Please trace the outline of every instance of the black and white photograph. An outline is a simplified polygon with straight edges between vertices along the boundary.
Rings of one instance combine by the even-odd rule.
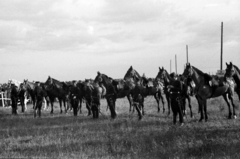
[[[0,123],[0,159],[4,158],[55,158],[64,159],[68,158],[93,159],[163,159],[172,158],[177,159],[214,158],[240,158],[240,0],[234,0],[0,0],[0,7]]]

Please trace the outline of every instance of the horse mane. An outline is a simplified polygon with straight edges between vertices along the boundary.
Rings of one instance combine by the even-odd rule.
[[[27,81],[26,81],[28,86],[33,90],[35,85],[33,82]]]
[[[235,77],[233,77],[239,88],[240,84],[240,70],[236,65],[233,65],[235,69],[238,73],[239,75],[235,75]]]
[[[110,83],[110,80],[114,80],[113,79],[105,74],[101,74],[103,73],[99,74],[98,74],[96,78],[94,80],[95,83],[98,82],[97,80],[99,76],[105,77],[105,78],[109,80],[109,81],[106,82],[109,83]]]
[[[124,77],[125,81],[127,77],[128,78],[130,75],[129,76],[130,72],[132,72],[133,71],[135,75],[135,77],[138,77],[136,78],[141,79],[142,78],[138,72],[134,69],[131,67],[130,67]]]
[[[52,80],[52,84],[56,86],[58,88],[62,88],[67,85],[63,83],[65,82],[61,82],[49,76],[46,82],[44,83],[46,83],[50,80]]]
[[[235,65],[233,65],[234,67],[239,73],[240,75],[240,69]]]
[[[165,71],[165,72],[167,76],[166,78],[170,81],[167,82],[171,82],[172,81],[172,77],[170,75],[167,71],[166,69],[162,70]]]
[[[195,71],[201,75],[202,75],[206,74],[197,68],[193,66],[190,67],[192,67],[196,70]]]

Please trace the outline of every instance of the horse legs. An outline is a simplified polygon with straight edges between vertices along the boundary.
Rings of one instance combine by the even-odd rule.
[[[200,117],[199,122],[203,122],[201,121],[204,119],[203,115],[204,117],[203,110],[204,105],[203,107],[204,103],[203,105],[203,100],[199,98],[197,98],[198,100],[199,107]]]
[[[35,107],[34,108],[34,118],[36,118],[37,114],[38,114],[40,118],[41,114],[40,110],[41,112],[40,108],[41,110],[42,101],[37,100],[36,103]]]
[[[99,118],[100,109],[100,105],[95,105],[97,106],[96,109],[96,118]]]
[[[42,106],[42,102],[40,103],[41,105],[39,105],[38,110],[38,114],[40,118],[41,116],[41,110]]]
[[[138,103],[134,103],[133,106],[135,106],[138,113],[139,119],[140,121],[142,119],[142,115],[140,107],[140,104]]]
[[[208,119],[207,110],[207,100],[205,99],[203,103],[205,116],[205,121],[206,123]]]
[[[115,104],[116,100],[112,97],[108,97],[107,100],[108,105],[109,103],[109,107],[111,114],[112,119],[115,119],[117,115],[115,109]]]
[[[226,93],[223,95],[223,97],[228,106],[228,113],[229,111],[228,115],[228,119],[231,119],[232,117],[232,112],[231,107],[229,101],[229,100]]]
[[[128,93],[127,98],[128,100],[130,105],[129,110],[130,113],[132,110],[132,104],[133,106],[131,95],[129,94]],[[133,109],[134,111],[134,108]]]
[[[166,97],[168,104],[168,115],[170,115],[170,111],[171,107],[170,109],[171,106],[170,97],[168,93],[167,92]]]
[[[228,96],[231,102],[233,109],[233,118],[236,119],[237,117],[235,113],[235,107],[236,107],[233,101],[233,96],[230,94],[228,94]]]
[[[223,96],[223,97],[226,102],[228,106],[229,112],[228,119],[231,119],[232,115],[231,107],[229,101],[227,94],[225,93]]]
[[[158,97],[159,95],[159,102],[161,99],[163,106],[163,114],[165,111],[165,100],[161,93],[159,93]]]
[[[44,106],[44,110],[48,109],[47,108],[47,102],[45,97],[43,97]]]
[[[64,106],[65,112],[66,113],[67,113],[67,109],[68,110],[66,106],[66,99],[65,97],[62,101]]]
[[[79,111],[81,115],[82,113],[82,98],[80,98],[79,101],[79,106],[77,111]]]
[[[189,96],[187,96],[188,103],[190,111],[190,115],[192,119],[193,117],[192,109],[191,102],[191,97]]]
[[[60,109],[60,113],[61,115],[63,111],[62,110],[62,99],[57,99],[59,100]]]
[[[28,100],[26,96],[24,98],[24,109],[27,110],[27,104]]]
[[[144,97],[142,101],[141,100],[142,111],[142,115],[145,115],[144,106]]]
[[[51,109],[50,114],[53,114],[53,111],[54,99],[52,96],[50,99]]]
[[[91,105],[92,101],[91,98],[85,98],[85,101],[86,107],[88,111],[88,115],[89,117],[92,113],[91,109],[92,103]]]
[[[156,98],[157,104],[158,112],[160,112],[159,101],[159,97],[157,93],[155,94],[154,95],[155,100]]]

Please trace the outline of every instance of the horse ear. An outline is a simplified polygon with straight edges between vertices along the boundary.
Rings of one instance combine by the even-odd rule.
[[[98,70],[97,74],[100,75],[101,74]]]
[[[226,61],[226,66],[230,66],[229,65]]]
[[[230,63],[231,67],[233,65],[231,61]]]
[[[162,65],[162,70],[164,70],[164,67]]]

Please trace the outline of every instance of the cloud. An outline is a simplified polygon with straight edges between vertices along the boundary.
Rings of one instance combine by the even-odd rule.
[[[163,3],[160,1],[151,0],[147,1],[141,0],[133,0],[129,1],[125,0],[121,1],[115,0],[106,0],[106,4],[101,13],[101,17],[100,19],[106,22],[112,23],[113,22],[133,23],[138,22],[146,22],[153,21],[161,17],[162,14],[168,7],[167,3]]]
[[[172,0],[151,0],[147,1],[143,0],[86,0],[36,0],[32,1],[26,0],[13,0],[9,1],[0,1],[0,54],[5,58],[7,53],[12,55],[17,54],[22,59],[14,62],[21,62],[20,66],[11,66],[7,62],[3,62],[3,66],[11,70],[15,68],[26,67],[25,63],[31,62],[35,69],[41,70],[41,68],[48,69],[48,72],[57,76],[56,68],[64,68],[70,77],[72,72],[68,70],[81,71],[90,68],[83,72],[90,76],[90,70],[96,73],[94,69],[98,69],[101,71],[114,73],[112,69],[121,70],[123,75],[126,71],[120,69],[127,68],[132,64],[150,76],[155,76],[153,67],[165,66],[169,66],[169,59],[173,60],[175,55],[178,55],[179,65],[183,65],[186,61],[185,56],[185,46],[189,45],[189,54],[191,61],[198,66],[212,68],[219,63],[217,58],[220,48],[220,27],[222,20],[224,23],[224,51],[229,53],[225,60],[235,59],[239,59],[240,33],[240,2],[237,0],[222,0],[214,1],[204,0],[200,1],[184,0],[180,1]],[[63,65],[66,61],[73,62]],[[34,74],[34,71],[29,70],[30,74]],[[53,60],[54,58],[54,68],[52,67]],[[40,62],[45,60],[44,65]],[[211,62],[204,62],[209,59]],[[202,59],[204,63],[198,61]]]

